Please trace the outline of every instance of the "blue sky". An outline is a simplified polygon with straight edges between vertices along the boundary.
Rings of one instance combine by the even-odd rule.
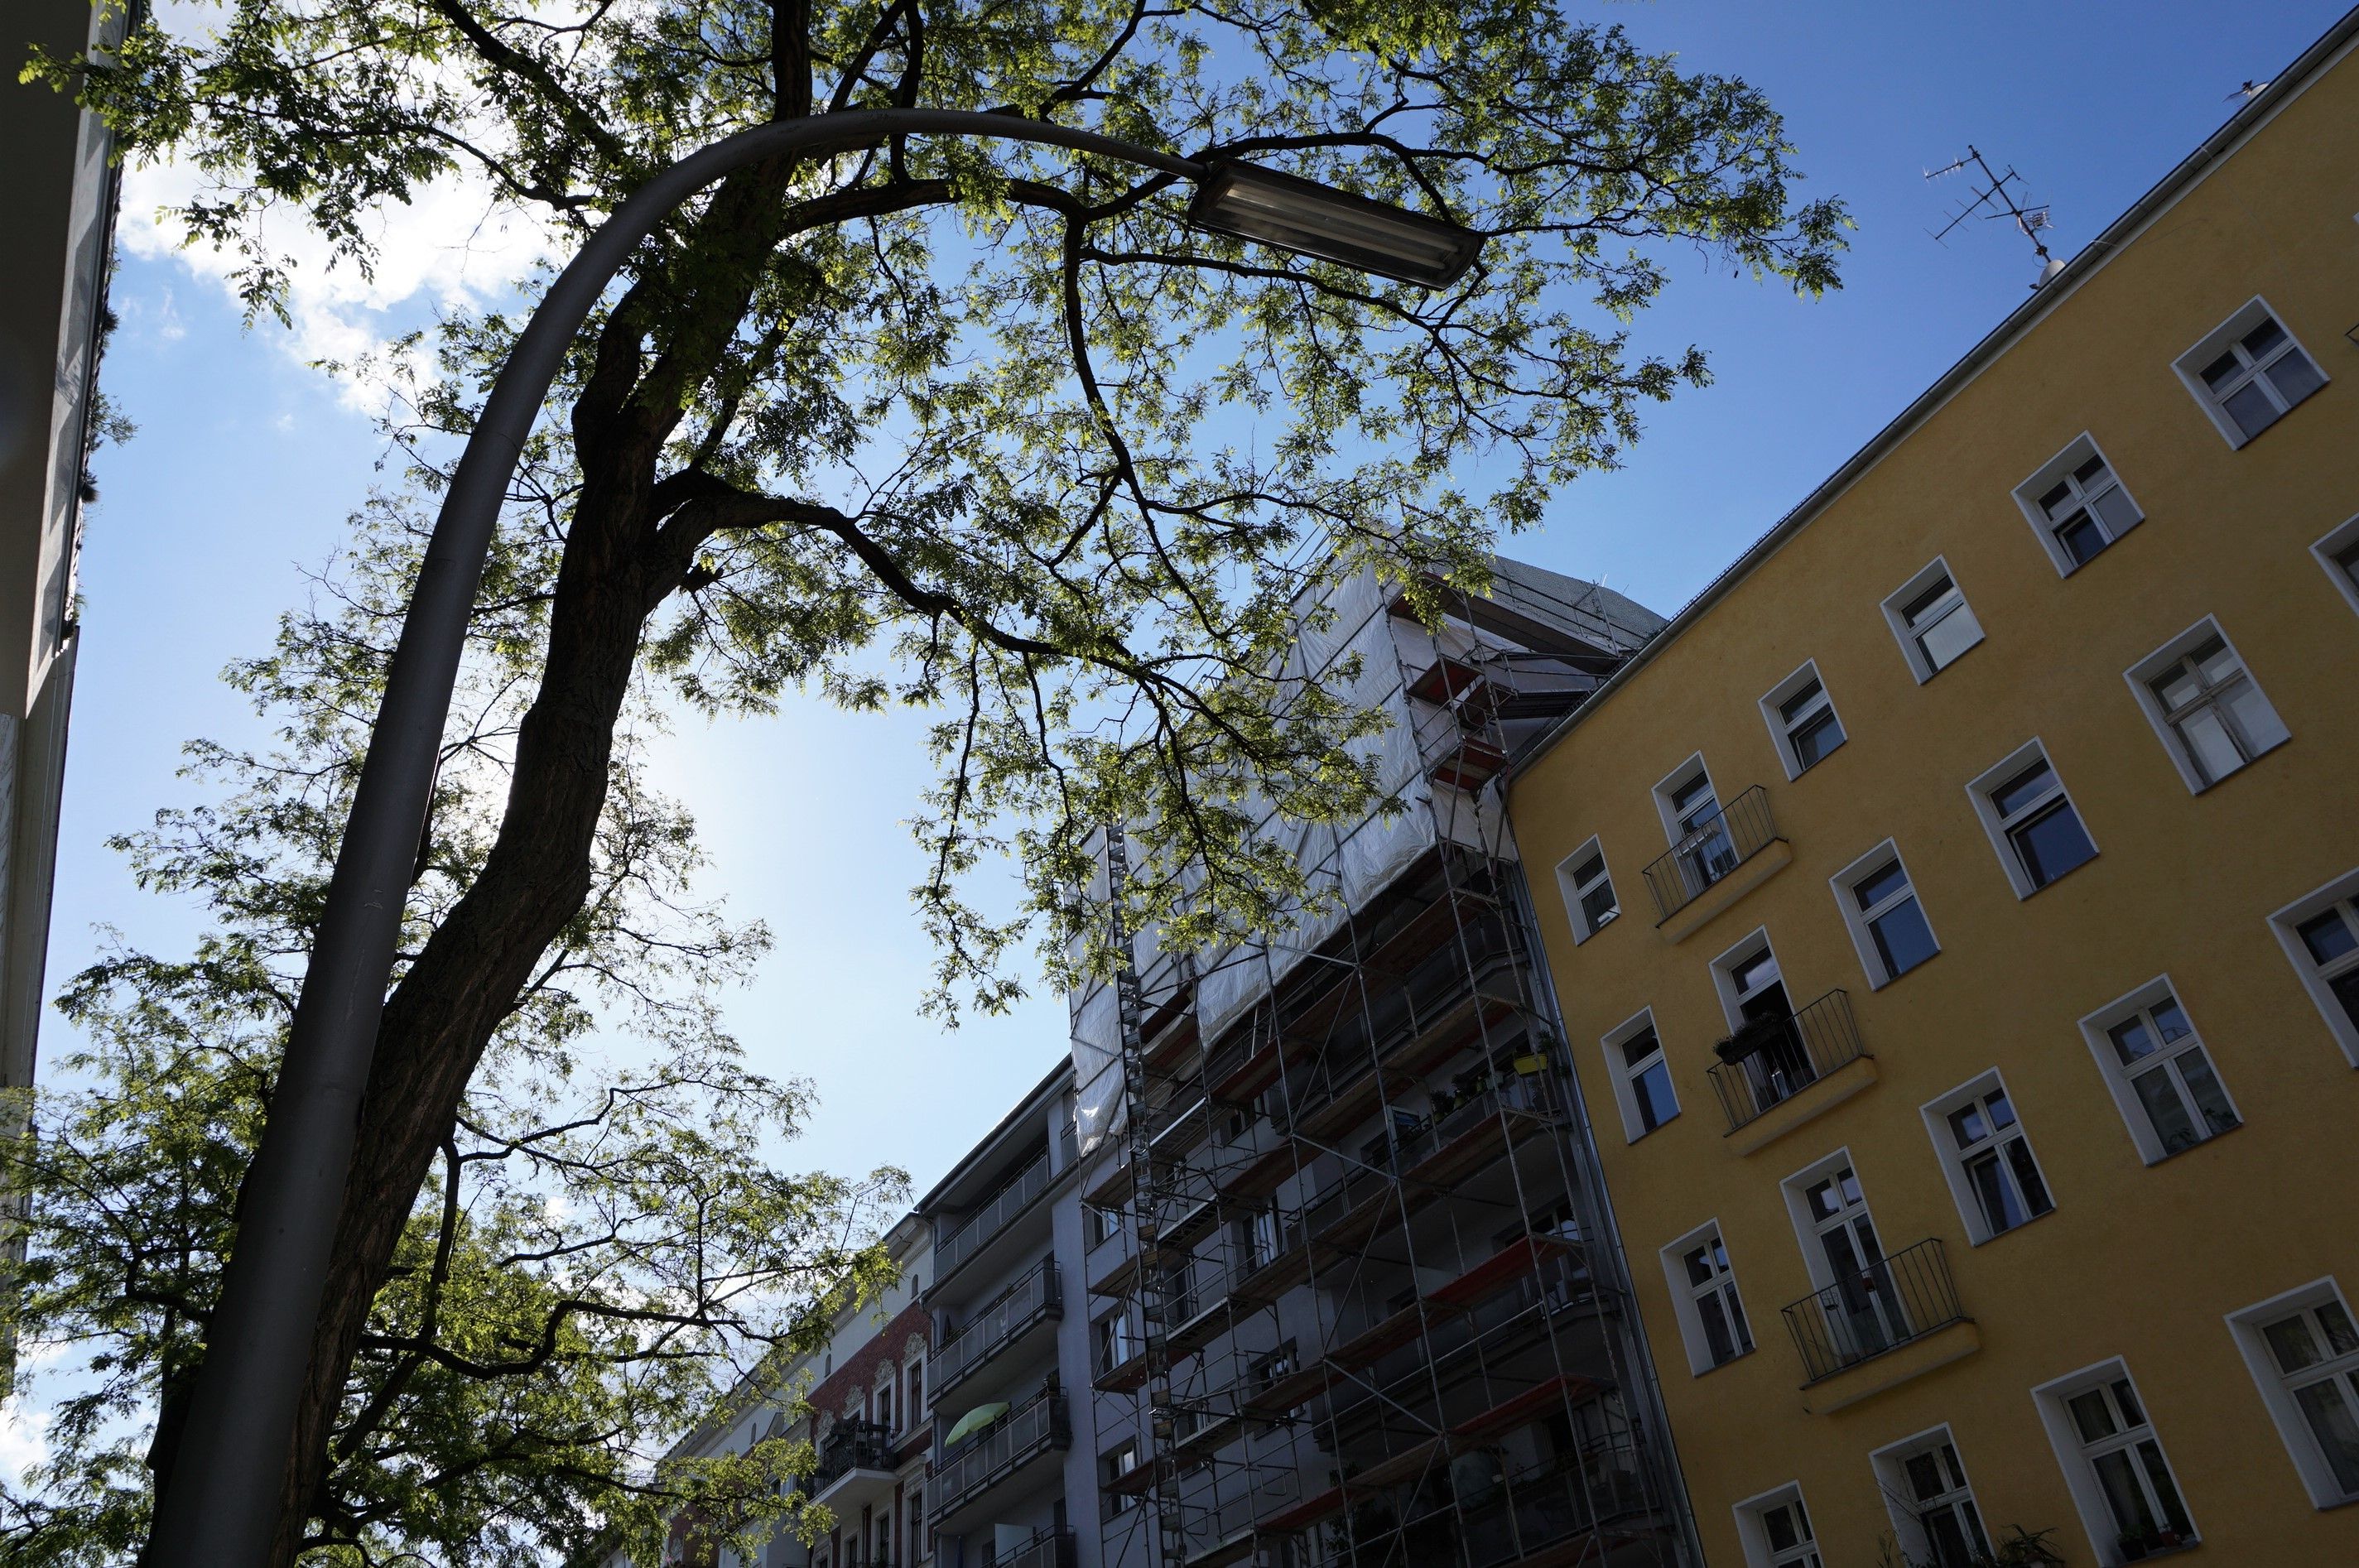
[[[2343,2],[1920,5],[1658,0],[1585,8],[1701,69],[1746,77],[1783,108],[1812,194],[1841,193],[1860,221],[1842,293],[1813,302],[1687,265],[1636,339],[1667,352],[1698,342],[1712,354],[1716,384],[1654,412],[1624,471],[1582,481],[1557,497],[1545,530],[1508,547],[1671,611],[2022,299],[2035,269],[2028,244],[2001,224],[1969,223],[1941,247],[1927,237],[1964,188],[1921,178],[1974,143],[2053,210],[2052,249],[2068,256],[2221,123],[2239,82],[2276,72],[2334,20]],[[401,257],[370,288],[347,276],[313,297],[299,334],[242,328],[212,268],[136,242],[114,287],[123,323],[105,366],[108,390],[141,428],[132,445],[103,453],[82,578],[86,604],[49,965],[51,989],[96,954],[101,924],[168,953],[195,931],[191,910],[138,893],[105,838],[192,795],[174,775],[184,738],[254,736],[256,721],[215,676],[229,658],[259,650],[372,483],[382,447],[335,384],[301,362],[410,320],[473,254],[473,280],[505,276],[451,208],[406,220]],[[715,863],[704,887],[771,925],[779,941],[755,984],[729,1000],[732,1024],[764,1069],[813,1079],[823,1103],[793,1161],[847,1172],[894,1162],[929,1184],[1065,1051],[1063,1005],[1051,995],[948,1035],[915,1013],[930,956],[906,898],[921,868],[903,825],[927,776],[917,719],[852,717],[805,700],[770,719],[710,725],[686,717],[658,759],[658,781],[696,810]],[[52,1015],[44,1054],[66,1050],[68,1032]],[[155,201],[153,180],[133,185],[133,203]]]

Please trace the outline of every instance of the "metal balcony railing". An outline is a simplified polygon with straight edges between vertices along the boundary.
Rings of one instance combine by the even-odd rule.
[[[946,1455],[936,1479],[931,1515],[937,1523],[961,1506],[1044,1452],[1070,1447],[1071,1433],[1061,1390],[1050,1387],[962,1444],[954,1454]]]
[[[836,1425],[820,1445],[817,1465],[810,1483],[813,1496],[853,1469],[892,1469],[893,1433],[884,1425],[869,1422],[846,1422]]]
[[[1837,988],[1787,1016],[1756,1020],[1720,1045],[1724,1060],[1707,1069],[1733,1132],[1823,1076],[1866,1054],[1844,990]]]
[[[1778,837],[1764,790],[1756,784],[1733,798],[1643,871],[1658,914],[1658,925],[1662,924]]]
[[[1929,1238],[1888,1256],[1783,1309],[1783,1316],[1804,1362],[1807,1386],[1963,1318],[1940,1238]]]
[[[1011,1547],[1004,1553],[988,1547],[980,1568],[1073,1568],[1076,1560],[1075,1535],[1071,1530],[1043,1530],[1036,1532],[1028,1541]]]
[[[1026,1169],[965,1218],[936,1249],[936,1278],[939,1282],[1047,1192],[1050,1180],[1049,1157],[1045,1150]]]
[[[1053,1258],[1046,1259],[974,1315],[955,1335],[935,1349],[935,1395],[938,1399],[984,1364],[1020,1334],[1044,1319],[1061,1319],[1064,1310],[1060,1273]]]

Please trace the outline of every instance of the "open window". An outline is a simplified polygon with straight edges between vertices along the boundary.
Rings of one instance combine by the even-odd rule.
[[[2183,631],[2125,673],[2132,692],[2190,791],[2200,793],[2288,740],[2290,734],[2214,618],[2207,617]]]
[[[1716,1219],[1665,1246],[1659,1254],[1692,1373],[1699,1376],[1752,1351],[1755,1344],[1726,1248]]]
[[[1557,866],[1557,876],[1576,944],[1583,943],[1619,915],[1618,901],[1598,838],[1593,836]]]
[[[1967,792],[2019,899],[2028,897],[2095,857],[2097,850],[2042,743],[2035,738],[1969,784]]]
[[[2143,520],[2143,514],[2093,438],[2084,432],[2015,489],[2014,496],[2060,575],[2069,575],[2088,563]]]
[[[2359,1327],[2333,1277],[2329,1276],[2228,1315],[2228,1325],[2313,1505],[2323,1509],[2359,1499]]]
[[[2115,1357],[2034,1390],[2034,1400],[2099,1563],[2116,1566],[2194,1543],[2200,1537],[2143,1400],[2123,1362]]]
[[[2231,447],[2242,448],[2325,384],[2327,377],[2263,298],[2256,296],[2173,362],[2173,369]]]
[[[1830,884],[1872,989],[1880,989],[1937,954],[1940,950],[1905,863],[1892,840],[1887,839],[1836,873]]]
[[[2142,1158],[2151,1164],[2242,1125],[2240,1117],[2169,976],[2160,976],[2082,1019],[2079,1024]]]
[[[1971,1241],[1978,1246],[2053,1210],[2053,1198],[2001,1075],[1995,1068],[1927,1103],[1919,1109]]]
[[[1680,1115],[1680,1107],[1663,1046],[1650,1009],[1643,1011],[1605,1035],[1601,1042],[1627,1140],[1634,1142]]]
[[[1789,780],[1799,777],[1845,743],[1845,732],[1814,661],[1809,661],[1780,682],[1759,700],[1759,707]]]
[[[2359,870],[2351,871],[2271,914],[2270,925],[2327,1027],[2353,1065],[2359,1066]]]
[[[1911,671],[1919,685],[1927,681],[1984,640],[1984,632],[1945,558],[1938,557],[1882,602],[1882,611]]]

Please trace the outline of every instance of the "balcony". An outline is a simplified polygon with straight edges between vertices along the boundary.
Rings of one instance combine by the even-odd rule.
[[[1004,1554],[987,1546],[979,1568],[1073,1568],[1076,1561],[1075,1534],[1070,1530],[1039,1530],[1027,1542],[1012,1547]]]
[[[983,1308],[934,1352],[934,1397],[938,1400],[1001,1355],[1044,1337],[1042,1330],[1065,1315],[1060,1273],[1053,1259],[1046,1259]]]
[[[1707,1070],[1733,1135],[1759,1122],[1774,1109],[1867,1057],[1845,991],[1837,988],[1787,1016],[1754,1019],[1716,1048],[1723,1060]],[[1744,1143],[1746,1153],[1874,1081],[1873,1066],[1851,1076],[1852,1087],[1840,1093],[1821,1091],[1812,1096],[1812,1106],[1801,1114],[1785,1113]]]
[[[862,1506],[889,1501],[895,1487],[894,1461],[895,1434],[881,1423],[846,1421],[836,1425],[820,1444],[817,1465],[810,1483],[813,1502],[825,1504],[840,1517],[856,1517]]]
[[[1777,830],[1764,790],[1756,784],[1733,798],[1643,871],[1658,915],[1657,926],[1667,938],[1677,942],[1791,858]],[[1776,845],[1777,854],[1756,860]]]
[[[982,1505],[994,1489],[1034,1467],[1046,1454],[1070,1448],[1071,1438],[1061,1390],[1052,1386],[1005,1414],[945,1456],[933,1476],[932,1525],[937,1530],[958,1535],[980,1520],[989,1510]]]
[[[1973,1351],[1980,1344],[1959,1303],[1940,1239],[1930,1238],[1894,1253],[1784,1308],[1782,1314],[1805,1367],[1807,1390],[1909,1346],[1944,1341],[1947,1354],[1916,1355],[1893,1376],[1869,1381],[1856,1379],[1835,1398],[1812,1400],[1811,1408],[1821,1412],[1840,1408]],[[1966,1332],[1950,1333],[1954,1325]]]
[[[936,1245],[937,1289],[958,1267],[971,1259],[1042,1196],[1049,1186],[1051,1176],[1049,1152],[1044,1150],[1030,1164],[959,1223],[958,1227]]]

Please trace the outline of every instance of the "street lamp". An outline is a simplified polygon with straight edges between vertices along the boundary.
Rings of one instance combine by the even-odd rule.
[[[1201,225],[1411,282],[1447,283],[1470,263],[1482,237],[1450,224],[1245,164],[1190,161],[1090,131],[984,112],[905,109],[832,114],[756,126],[699,151],[656,175],[621,204],[561,272],[517,339],[460,459],[419,572],[377,713],[259,1144],[241,1195],[238,1228],[167,1487],[158,1501],[147,1561],[151,1568],[255,1568],[267,1560],[282,1504],[281,1487],[398,933],[471,611],[499,513],[524,445],[572,340],[614,276],[662,218],[725,173],[758,160],[872,148],[898,135],[943,134],[1025,141],[1103,155],[1200,182],[1193,217]]]
[[[1200,179],[1188,218],[1199,227],[1252,240],[1397,280],[1438,288],[1454,282],[1469,268],[1483,245],[1483,236],[1454,223],[1337,189],[1300,177],[1238,161],[1214,163]]]

